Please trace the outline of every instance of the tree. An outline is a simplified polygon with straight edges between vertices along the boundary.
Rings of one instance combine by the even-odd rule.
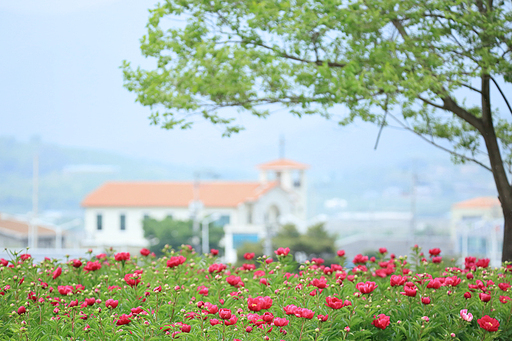
[[[127,61],[123,63],[125,87],[136,94],[136,101],[152,108],[151,122],[164,128],[190,128],[196,113],[213,123],[226,126],[225,136],[243,129],[231,115],[219,109],[234,107],[261,117],[269,115],[269,106],[276,104],[286,107],[295,115],[319,114],[329,118],[337,104],[349,109],[348,115],[338,120],[339,124],[349,124],[357,118],[385,126],[390,119],[432,144],[449,152],[455,162],[474,162],[492,172],[505,218],[503,261],[512,261],[512,187],[509,180],[512,170],[512,126],[510,122],[511,108],[499,84],[512,82],[512,2],[489,0],[279,0],[243,1],[221,0],[167,0],[153,8],[147,25],[148,33],[140,40],[143,56],[156,58],[156,66],[153,70],[133,69]],[[505,102],[510,112],[500,114],[491,104],[491,94],[496,91]],[[179,17],[181,27],[169,26]]]
[[[162,255],[162,249],[167,245],[178,251],[183,244],[190,245],[194,235],[193,230],[193,224],[191,220],[184,221],[176,220],[168,217],[160,221],[152,218],[145,219],[143,222],[144,237],[155,243],[149,248],[158,255]],[[215,225],[211,223],[209,231],[210,241],[211,248],[218,248],[220,240],[224,234],[223,228]]]
[[[321,223],[309,226],[305,234],[300,234],[295,225],[291,224],[287,224],[280,227],[277,233],[272,239],[272,245],[276,248],[282,247],[284,248],[289,247],[292,252],[303,252],[308,256],[313,255],[320,256],[324,255],[334,258],[336,250],[335,244],[336,236],[330,234],[326,231],[323,223]],[[258,256],[263,255],[263,241],[256,243],[244,243],[241,248],[237,250],[238,259],[243,259],[243,255],[247,252],[253,252]]]

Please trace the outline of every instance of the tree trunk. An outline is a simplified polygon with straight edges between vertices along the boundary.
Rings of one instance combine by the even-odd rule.
[[[504,220],[504,237],[503,244],[502,261],[512,261],[512,187],[508,180],[500,150],[493,122],[490,99],[490,76],[484,73],[481,78],[482,84],[481,90],[482,92],[481,100],[482,110],[482,125],[480,132],[485,142],[493,175],[498,193],[499,198],[503,212]]]
[[[504,236],[503,241],[502,262],[506,261],[511,262],[512,260],[512,207],[506,207],[502,203],[502,207],[504,216]]]

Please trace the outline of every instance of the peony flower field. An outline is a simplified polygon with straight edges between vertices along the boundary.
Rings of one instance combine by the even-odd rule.
[[[455,267],[453,260],[445,260],[440,249],[431,249],[425,253],[415,244],[410,255],[396,257],[384,248],[379,249],[376,257],[357,255],[348,262],[344,250],[339,250],[335,263],[327,264],[322,258],[314,258],[304,264],[297,264],[288,248],[278,248],[273,255],[256,258],[247,252],[243,265],[237,267],[220,263],[217,249],[201,256],[185,244],[181,250],[164,249],[164,257],[157,258],[146,248],[136,255],[112,250],[94,256],[90,250],[82,259],[67,259],[64,263],[50,258],[36,264],[28,253],[8,252],[8,259],[0,258],[0,340],[155,340],[170,339],[193,340],[483,340],[512,340],[511,264],[500,268],[490,268],[488,259],[466,258],[463,267]]]

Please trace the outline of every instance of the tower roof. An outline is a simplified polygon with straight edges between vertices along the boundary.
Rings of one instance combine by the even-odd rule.
[[[310,166],[306,164],[284,158],[279,159],[264,163],[258,165],[257,168],[261,170],[282,170],[286,169],[291,170],[304,170],[309,168]]]

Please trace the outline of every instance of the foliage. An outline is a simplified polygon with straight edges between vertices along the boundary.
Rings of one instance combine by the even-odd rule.
[[[453,157],[459,162],[480,155],[481,131],[475,121],[482,117],[482,108],[458,98],[457,90],[466,89],[478,96],[483,93],[471,84],[484,75],[503,76],[506,82],[512,81],[511,43],[512,31],[512,9],[510,1],[492,2],[465,0],[447,2],[443,0],[413,1],[391,0],[363,1],[268,1],[248,2],[195,0],[191,1],[172,0],[160,3],[153,9],[141,45],[143,55],[158,60],[154,70],[132,69],[128,62],[124,62],[125,87],[137,94],[137,101],[154,109],[150,120],[166,128],[191,126],[190,113],[198,113],[213,123],[226,125],[226,135],[243,128],[236,124],[235,117],[221,117],[217,109],[234,106],[262,117],[269,115],[267,104],[282,104],[299,116],[317,113],[327,117],[333,116],[329,109],[338,104],[345,104],[350,110],[348,115],[338,119],[340,124],[348,124],[356,118],[382,124],[384,111],[400,110],[408,128],[419,134],[451,142],[454,150],[463,154]],[[497,135],[503,149],[505,163],[510,167],[512,160],[511,124],[494,112]],[[186,25],[168,26],[169,21],[178,17],[186,19]]]
[[[414,247],[411,257],[390,258],[382,249],[374,262],[358,254],[353,261],[359,265],[350,271],[338,264],[325,267],[320,259],[300,265],[300,273],[290,273],[289,269],[294,267],[292,254],[282,253],[272,261],[267,257],[246,261],[257,269],[246,266],[242,268],[221,264],[213,254],[202,257],[186,246],[177,251],[165,246],[162,258],[155,258],[144,248],[139,256],[111,250],[95,256],[89,252],[84,258],[62,262],[50,258],[36,264],[27,253],[8,252],[9,260],[0,258],[0,340],[157,340],[178,338],[182,340],[326,340],[510,340],[512,336],[511,292],[512,266],[496,269],[488,268],[488,260],[466,259],[464,269],[449,267],[434,248],[427,259],[418,247]]]
[[[303,252],[307,255],[329,257],[333,258],[336,250],[335,245],[336,236],[328,234],[323,223],[322,223],[309,226],[305,234],[300,234],[295,225],[291,224],[283,225],[272,239],[272,245],[276,248],[283,247],[288,247],[296,252]],[[257,243],[245,243],[237,251],[238,259],[243,259],[243,255],[248,252],[252,252],[259,256],[263,256],[263,245],[264,241]]]
[[[167,217],[160,221],[152,218],[148,218],[143,220],[144,237],[155,243],[149,248],[157,255],[162,255],[162,251],[166,245],[178,250],[183,244],[188,245],[192,244],[193,232],[193,222],[190,220],[185,221],[175,220],[170,217]],[[212,223],[211,222],[209,229],[209,239],[210,247],[217,249],[219,248],[219,243],[224,234],[223,228]]]
[[[153,70],[133,69],[127,61],[123,63],[125,87],[136,94],[136,100],[152,109],[150,121],[165,128],[189,128],[193,123],[194,114],[226,127],[224,135],[229,135],[242,129],[232,111],[219,111],[223,108],[235,108],[263,118],[270,114],[269,106],[278,104],[298,116],[317,114],[337,120],[343,126],[358,118],[384,126],[391,120],[401,128],[411,131],[430,143],[449,152],[455,162],[472,161],[492,172],[505,216],[503,259],[512,261],[512,188],[509,177],[512,173],[512,125],[509,114],[512,110],[498,82],[512,83],[512,1],[452,0],[351,0],[245,1],[223,0],[168,0],[159,4],[151,11],[146,34],[141,40],[142,55],[156,59],[156,66]],[[491,106],[491,92],[495,89],[511,111],[504,116]],[[342,116],[332,114],[340,111],[340,103],[349,110]],[[179,17],[186,25],[169,25]]]

